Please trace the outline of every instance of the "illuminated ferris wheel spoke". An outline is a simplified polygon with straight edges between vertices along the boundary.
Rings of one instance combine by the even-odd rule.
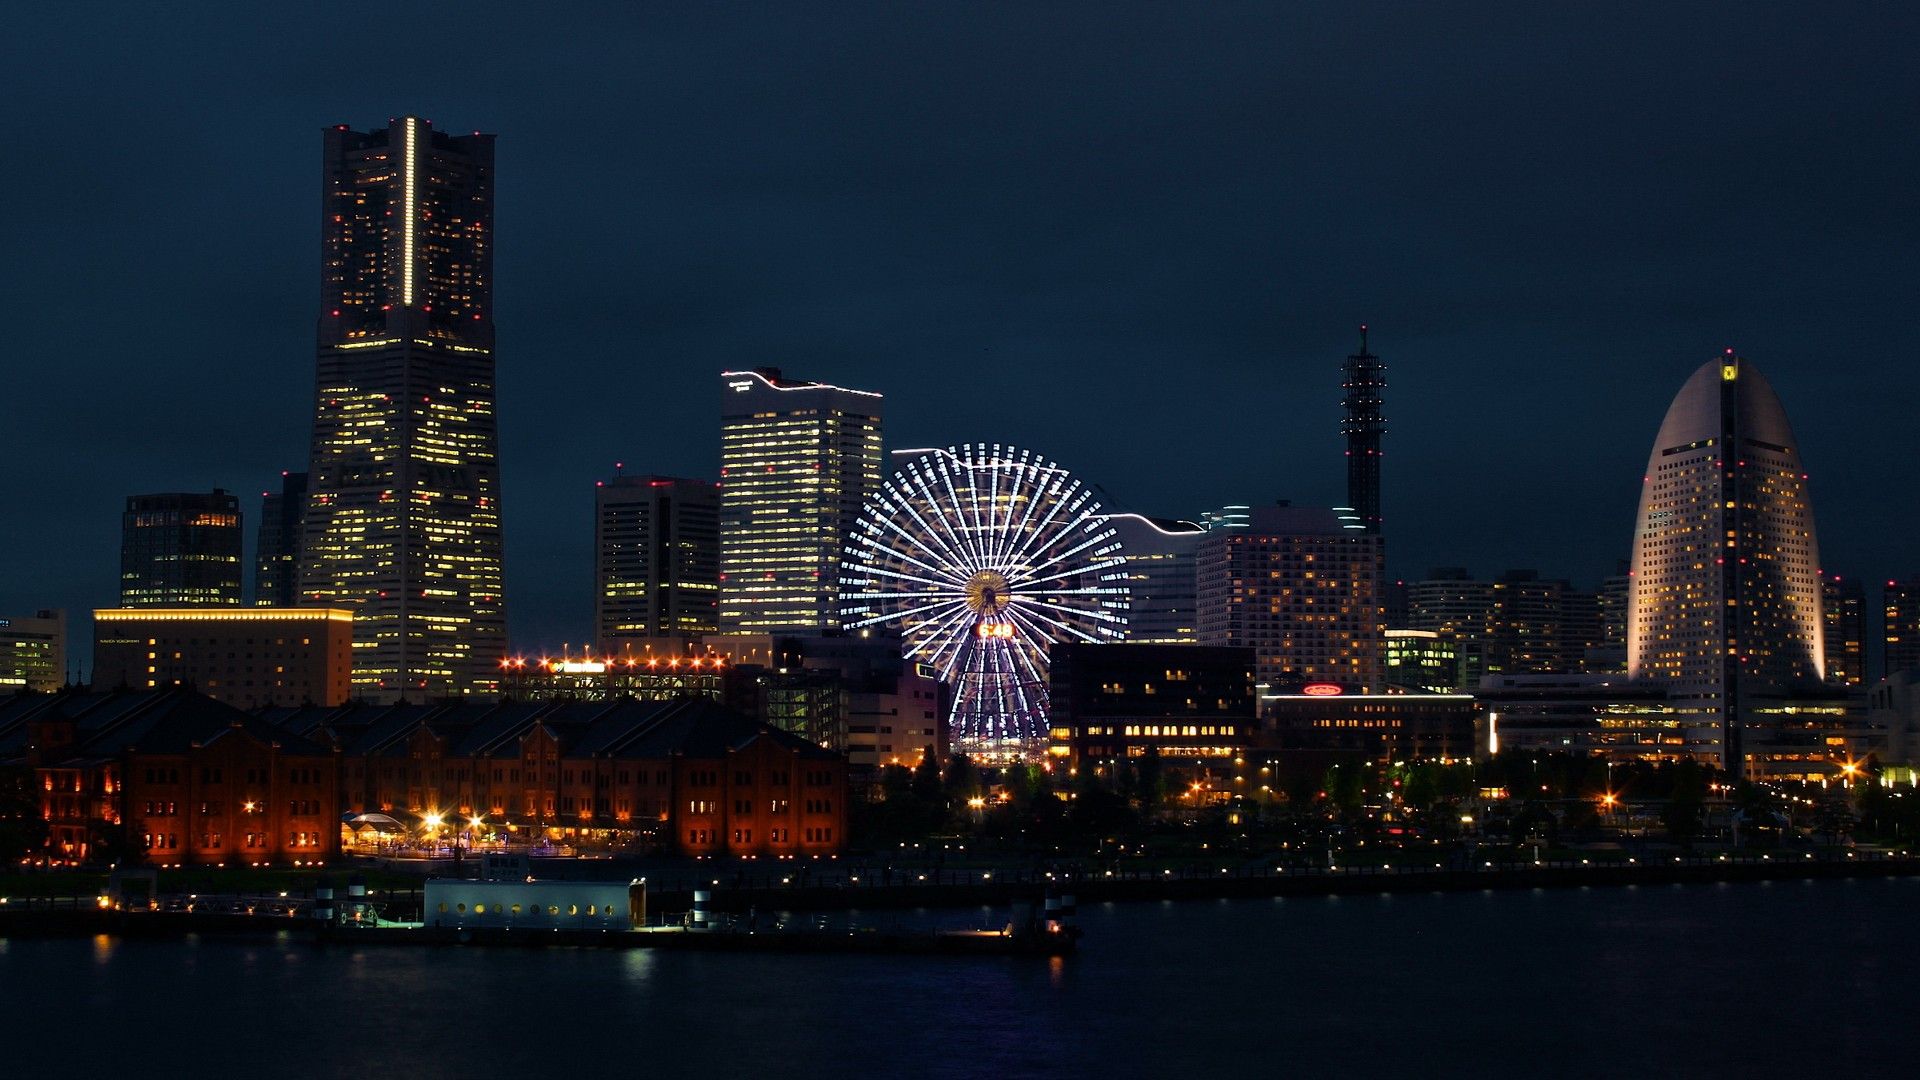
[[[977,568],[985,561],[974,537],[967,533],[963,503],[954,486],[951,470],[943,467],[940,471],[940,476],[948,501],[944,505],[936,503],[936,512],[945,519],[950,515],[952,520],[958,523],[958,533],[965,546],[970,565]]]
[[[874,567],[866,569],[863,573],[888,577],[940,589],[952,595],[959,596],[965,585],[966,578],[956,578],[947,571],[901,556],[896,552],[888,552],[889,559],[897,558],[939,576],[935,578],[922,577],[887,567]]]
[[[1021,608],[1017,614],[1024,617],[1037,620],[1049,627],[1084,641],[1095,642],[1102,640],[1099,635],[1066,622],[1055,619],[1042,613],[1030,604]],[[1088,617],[1094,617],[1097,613],[1090,611],[1077,611],[1073,613]]]
[[[971,563],[971,552],[964,540],[957,533],[936,502],[929,500],[926,493],[933,491],[931,469],[923,476],[917,462],[908,468],[917,487],[912,495],[895,488],[897,505],[921,528],[916,541],[927,547],[929,541],[939,545],[944,559],[964,579],[964,568]],[[917,504],[924,504],[939,527],[935,528],[921,512]],[[897,522],[889,522],[896,530],[905,531]],[[905,479],[910,474],[903,474],[895,479]]]
[[[1049,557],[1028,567],[1026,572],[1032,576],[1025,579],[1034,582],[1043,582],[1069,576],[1076,576],[1099,571],[1121,564],[1121,559],[1098,556],[1092,565],[1076,565],[1065,571],[1041,576],[1040,571],[1049,569],[1077,556],[1082,552],[1101,543],[1107,537],[1095,537]]]
[[[856,623],[847,624],[847,629],[857,629],[896,619],[910,618],[921,613],[933,611],[947,611],[952,605],[959,604],[964,607],[960,600],[946,600],[940,602],[906,610],[890,612],[882,616],[863,619]]]
[[[942,681],[949,682],[960,655],[968,645],[967,634],[972,624],[973,616],[971,609],[963,606],[951,616],[945,616],[923,623],[910,632],[906,655],[913,655],[924,649],[932,665],[940,670]]]
[[[890,515],[872,535],[863,535],[858,538],[862,545],[880,548],[891,558],[908,562],[958,585],[964,583],[965,578],[953,571],[953,553],[947,550],[939,537],[925,532],[917,533],[904,528]],[[905,510],[912,517],[913,511],[908,505]]]
[[[893,505],[898,511],[903,512],[919,526],[921,531],[917,534],[909,533],[891,517],[885,523],[894,535],[902,536],[951,568],[955,563],[963,563],[963,548],[957,536],[953,536],[949,529],[947,537],[940,537],[925,520],[914,505],[914,501],[898,491],[889,480],[884,489],[893,494]],[[964,574],[957,579],[964,581]],[[940,550],[933,550],[936,544]]]
[[[1053,498],[1038,524],[1025,531],[1025,535],[1017,538],[1014,550],[1007,560],[1009,565],[1024,566],[1030,563],[1036,553],[1044,551],[1063,536],[1072,534],[1052,527],[1067,503],[1066,499],[1057,498],[1058,490],[1049,493]],[[1077,486],[1076,481],[1067,493],[1069,497]]]
[[[1019,526],[1009,530],[1002,556],[1002,565],[1014,562],[1021,539],[1031,534],[1030,529],[1045,529],[1046,519],[1038,526],[1033,526],[1033,514],[1035,509],[1044,499],[1046,485],[1052,481],[1051,471],[1031,463],[1024,451],[1016,476],[1022,490],[1028,492]]]
[[[1003,467],[996,466],[988,469],[989,475],[989,496],[987,500],[987,529],[985,534],[989,541],[988,555],[994,566],[1000,566],[1001,548],[1006,532],[1001,528],[1000,515],[1001,494],[1000,487],[1004,471]],[[1000,449],[996,445],[995,452],[997,457]]]

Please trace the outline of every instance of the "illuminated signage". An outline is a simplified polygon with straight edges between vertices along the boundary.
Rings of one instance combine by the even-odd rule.
[[[1304,695],[1319,697],[1340,696],[1345,692],[1340,685],[1328,683],[1316,683],[1305,685],[1301,691]]]
[[[1011,640],[1015,635],[1014,626],[1010,623],[981,623],[976,628],[976,635],[984,640]]]
[[[552,672],[568,674],[604,674],[608,667],[604,662],[592,661],[577,662],[571,661],[558,661],[550,663],[549,668]]]

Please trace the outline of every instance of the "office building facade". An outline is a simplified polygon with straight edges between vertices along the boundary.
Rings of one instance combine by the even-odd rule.
[[[1108,519],[1120,543],[1129,598],[1126,641],[1145,644],[1194,644],[1197,640],[1197,550],[1208,529],[1191,521],[1151,518],[1135,514],[1113,514]]]
[[[1465,568],[1443,567],[1431,570],[1425,579],[1410,582],[1407,587],[1408,601],[1407,628],[1438,633],[1454,643],[1458,660],[1458,686],[1471,690],[1487,672],[1487,655],[1490,648],[1496,608],[1493,583],[1474,580]]]
[[[0,694],[22,691],[53,692],[66,684],[66,622],[64,610],[42,609],[29,616],[0,617]]]
[[[882,481],[882,397],[875,393],[785,378],[777,367],[722,374],[719,624],[727,633],[812,633],[840,627],[837,585],[841,558],[866,502]]]
[[[1426,693],[1451,693],[1459,687],[1459,659],[1456,641],[1436,631],[1388,628],[1384,632],[1385,681],[1390,686]]]
[[[254,592],[254,606],[291,607],[299,604],[300,549],[304,524],[308,478],[305,472],[283,471],[281,490],[262,492],[261,510],[256,534]]]
[[[172,605],[221,606],[240,605],[243,599],[242,550],[242,517],[238,497],[219,488],[210,493],[170,493],[129,496],[122,517],[120,600],[121,606]]]
[[[595,485],[595,622],[600,650],[610,656],[658,650],[677,653],[678,645],[717,631],[719,576],[719,486],[709,481],[658,476],[616,476]]]
[[[301,548],[300,603],[355,611],[354,692],[378,701],[492,693],[506,645],[492,301],[494,152],[492,135],[452,136],[408,116],[369,132],[330,127],[323,133],[322,288],[310,484]]]
[[[1693,717],[1692,750],[1738,776],[1744,768],[1743,725],[1747,722],[1746,697],[1776,694],[1820,681],[1825,666],[1818,551],[1806,469],[1779,398],[1757,368],[1730,353],[1695,370],[1668,408],[1649,457],[1635,525],[1628,651],[1629,676],[1655,683]]]

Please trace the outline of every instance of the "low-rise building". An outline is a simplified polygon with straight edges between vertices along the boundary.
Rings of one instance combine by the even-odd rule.
[[[209,697],[241,709],[302,704],[333,705],[344,704],[351,692],[353,615],[345,609],[264,607],[257,608],[145,607],[94,610],[94,664],[92,685],[104,688],[147,689],[179,684],[191,686]]]
[[[1504,751],[1596,754],[1615,760],[1673,761],[1690,756],[1686,714],[1669,704],[1665,690],[1650,684],[1633,682],[1620,675],[1549,674],[1488,675],[1476,695],[1478,750],[1485,755]]]
[[[686,855],[826,855],[840,852],[846,841],[846,761],[844,756],[698,697],[656,701],[624,698],[608,701],[573,700],[476,702],[266,710],[261,716],[280,729],[314,739],[325,738],[343,747],[342,806],[347,815],[393,814],[459,833],[490,832],[524,843],[551,842],[614,850],[668,849]]]
[[[1353,751],[1375,761],[1413,761],[1466,759],[1475,753],[1473,695],[1454,693],[1361,693],[1361,687],[1328,682],[1284,686],[1261,694],[1261,723],[1264,744],[1277,749]]]
[[[1168,760],[1230,760],[1249,743],[1255,724],[1254,649],[1241,647],[1161,644],[1061,642],[1050,648],[1050,755],[1076,769],[1084,765],[1106,766],[1153,754]]]
[[[43,817],[48,824],[47,858],[74,862],[128,859],[155,865],[322,865],[338,851],[339,756],[327,745],[289,734],[243,711],[185,688],[22,695],[0,704],[0,759],[32,770]]]

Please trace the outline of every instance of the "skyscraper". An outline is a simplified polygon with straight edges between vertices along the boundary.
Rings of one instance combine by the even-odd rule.
[[[1825,678],[1828,683],[1850,686],[1861,686],[1866,680],[1866,602],[1863,582],[1857,578],[1847,578],[1834,574],[1821,574]]]
[[[505,636],[492,299],[493,136],[441,134],[426,120],[405,116],[380,129],[358,133],[343,125],[323,131],[321,301],[309,500],[301,552],[300,603],[355,611],[354,693],[376,701],[484,693],[494,689]]]
[[[1635,526],[1628,650],[1628,675],[1664,686],[1672,703],[1692,716],[1689,738],[1693,753],[1716,758],[1736,776],[1744,769],[1743,728],[1747,696],[1771,694],[1822,679],[1824,658],[1818,552],[1805,468],[1781,402],[1760,372],[1730,351],[1701,367],[1685,383],[1666,413],[1649,457]]]
[[[1883,597],[1883,630],[1885,674],[1890,675],[1900,671],[1920,669],[1920,575],[1901,580],[1888,580]]]
[[[838,627],[837,580],[842,555],[867,498],[881,484],[882,448],[881,394],[783,378],[777,367],[723,373],[722,433],[720,627],[726,633],[810,632]]]
[[[1346,530],[1333,511],[1280,505],[1253,508],[1247,528],[1212,531],[1203,538],[1198,551],[1199,643],[1253,647],[1258,682],[1274,687],[1320,682],[1367,690],[1377,689],[1384,680],[1384,628],[1381,602],[1381,540],[1376,534]]]
[[[668,477],[618,475],[595,486],[595,621],[600,649],[612,653],[625,646],[688,641],[717,629],[719,562],[719,486],[709,481]]]
[[[281,492],[262,492],[261,513],[256,535],[254,602],[256,606],[293,607],[299,603],[299,556],[308,484],[308,473],[283,471]]]
[[[1345,414],[1341,429],[1347,441],[1348,506],[1359,529],[1378,534],[1382,528],[1381,497],[1381,445],[1385,424],[1382,396],[1385,387],[1384,366],[1367,348],[1367,327],[1362,325],[1359,351],[1347,358],[1343,366],[1343,406]]]
[[[220,488],[210,493],[171,493],[131,496],[126,501],[122,522],[120,597],[122,606],[181,605],[237,605],[242,603],[242,520],[238,497]]]

